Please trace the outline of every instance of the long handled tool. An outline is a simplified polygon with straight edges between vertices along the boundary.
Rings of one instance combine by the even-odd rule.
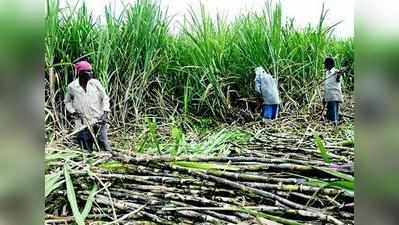
[[[85,125],[79,128],[64,136],[57,140],[57,142],[61,142],[74,136],[80,132],[86,129],[87,127],[88,129],[88,125]]]
[[[90,123],[88,122],[87,118],[81,118],[82,123],[85,124],[77,129],[66,135],[57,140],[56,142],[61,142],[70,138],[74,136],[80,132],[88,128],[91,134],[95,137],[94,131],[93,130],[90,124],[90,126],[89,125]],[[103,123],[98,123],[100,126],[100,128],[106,124],[109,124],[108,120],[107,122]],[[98,144],[99,143],[96,143],[97,147],[99,147]],[[97,142],[96,139],[95,142]]]
[[[327,80],[332,77],[338,75],[336,74],[342,75],[348,72],[349,68],[350,67],[344,67],[340,70],[339,70],[335,73],[323,79],[317,83],[316,84],[312,83],[303,88],[302,90],[307,91],[311,88],[313,88],[321,85]]]
[[[84,125],[75,130],[59,139],[56,141],[60,142],[70,138],[74,136],[80,132],[86,129],[86,128],[90,128],[91,127],[87,124],[89,124],[87,120],[88,119],[81,117],[83,118],[80,118],[83,125],[84,123]]]
[[[322,106],[323,104],[322,109],[320,115],[320,120],[322,120],[324,112],[326,107],[326,103],[323,101]]]

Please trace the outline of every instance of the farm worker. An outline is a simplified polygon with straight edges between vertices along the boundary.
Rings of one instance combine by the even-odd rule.
[[[278,83],[276,79],[271,75],[265,71],[263,67],[257,67],[255,70],[256,77],[255,80],[255,88],[256,92],[260,94],[263,99],[263,103],[261,112],[261,116],[265,119],[272,120],[276,119],[278,115],[280,100],[278,88]]]
[[[341,87],[341,72],[335,68],[335,62],[333,58],[327,57],[325,60],[324,64],[326,72],[326,75],[324,83],[324,104],[327,104],[327,116],[326,114],[327,119],[337,125],[339,118],[339,104],[343,102],[342,90]]]
[[[92,66],[86,61],[81,61],[73,65],[78,78],[69,84],[67,88],[67,92],[64,101],[67,110],[74,117],[75,127],[77,129],[82,129],[77,136],[77,140],[81,147],[87,150],[92,151],[95,140],[96,139],[99,146],[102,150],[111,151],[111,147],[108,138],[108,112],[110,112],[110,107],[109,98],[100,82],[92,77]]]

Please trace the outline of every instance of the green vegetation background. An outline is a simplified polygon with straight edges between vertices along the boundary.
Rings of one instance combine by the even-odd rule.
[[[354,39],[338,40],[332,34],[336,24],[330,25],[325,24],[329,11],[323,8],[320,15],[320,23],[316,26],[310,26],[300,30],[294,27],[295,20],[283,18],[281,5],[265,2],[262,13],[241,15],[231,23],[227,23],[221,18],[210,18],[203,6],[199,13],[190,10],[179,34],[173,36],[169,31],[170,19],[157,3],[149,0],[138,0],[132,5],[127,5],[119,15],[114,15],[110,7],[105,7],[105,23],[99,24],[84,4],[60,9],[58,0],[47,0],[45,56],[47,71],[53,70],[55,78],[55,92],[52,96],[47,85],[46,92],[46,107],[50,110],[50,99],[54,96],[58,113],[63,111],[62,97],[67,84],[74,79],[72,63],[80,59],[86,59],[93,64],[96,77],[104,84],[112,99],[112,117],[117,123],[126,124],[133,118],[143,118],[148,115],[170,118],[177,114],[207,116],[221,120],[234,117],[254,99],[253,82],[254,78],[253,69],[261,65],[277,76],[280,82],[281,95],[284,101],[283,109],[290,110],[319,101],[320,89],[318,83],[324,78],[323,61],[326,56],[334,56],[338,65],[346,64],[352,65],[354,60]],[[345,83],[345,90],[353,91],[353,79],[348,78]],[[47,116],[46,124],[53,122],[53,116]],[[249,104],[248,110],[253,110],[253,104]],[[49,81],[49,72],[45,81]]]

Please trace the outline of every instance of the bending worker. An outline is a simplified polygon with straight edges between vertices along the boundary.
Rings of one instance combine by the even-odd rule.
[[[339,116],[339,104],[343,102],[343,99],[341,85],[341,78],[342,72],[335,68],[335,62],[333,58],[328,57],[325,60],[324,64],[326,72],[326,77],[324,83],[324,101],[327,105],[327,114],[326,116],[328,120],[336,125],[338,124]]]
[[[100,82],[92,77],[92,67],[87,61],[80,61],[74,65],[75,67],[75,72],[78,78],[76,79],[68,85],[67,91],[64,102],[67,110],[73,116],[76,129],[83,129],[78,134],[77,138],[78,142],[82,148],[92,152],[95,139],[102,150],[111,151],[111,146],[108,139],[108,113],[110,110],[109,98]]]
[[[263,98],[263,102],[261,114],[262,118],[270,120],[273,120],[277,118],[279,109],[280,100],[278,88],[278,84],[277,80],[270,75],[270,74],[265,71],[263,67],[257,67],[255,70],[256,77],[255,80],[255,88],[256,92],[260,94]]]

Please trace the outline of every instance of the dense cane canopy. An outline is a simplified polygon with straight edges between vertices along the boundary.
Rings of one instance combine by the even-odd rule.
[[[66,85],[74,79],[72,63],[84,59],[92,63],[95,75],[102,83],[110,94],[112,101],[112,114],[115,121],[124,124],[130,119],[137,119],[147,115],[157,116],[166,118],[176,114],[206,116],[225,121],[236,117],[245,105],[256,96],[253,85],[255,67],[262,66],[278,77],[283,101],[282,110],[306,109],[321,98],[319,82],[323,79],[323,61],[326,56],[333,56],[339,66],[345,64],[352,65],[354,60],[354,45],[352,39],[340,40],[333,36],[334,27],[338,24],[328,26],[325,22],[329,11],[322,8],[319,26],[309,26],[303,29],[296,28],[294,19],[284,19],[281,5],[266,2],[261,13],[250,13],[238,16],[233,22],[227,23],[221,18],[211,18],[202,6],[199,12],[190,10],[178,34],[171,34],[170,29],[170,19],[157,3],[149,0],[139,0],[131,5],[126,5],[120,14],[116,16],[110,7],[105,7],[104,18],[101,23],[91,13],[84,4],[74,5],[61,9],[58,0],[48,0],[46,22],[46,69],[54,69],[56,78],[56,90],[54,98],[61,103]],[[345,92],[352,91],[354,82],[350,77],[345,80]],[[58,111],[62,111],[62,103],[56,105]],[[248,111],[254,111],[250,103]]]

